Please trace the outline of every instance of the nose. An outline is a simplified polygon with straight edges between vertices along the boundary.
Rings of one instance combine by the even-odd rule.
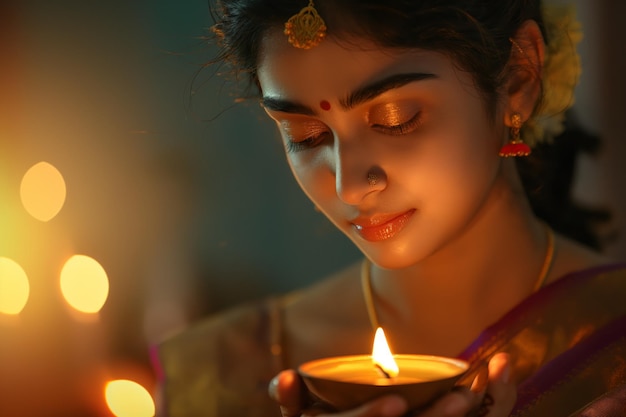
[[[334,166],[335,172],[336,192],[340,200],[349,205],[359,205],[368,194],[382,190],[386,187],[387,179],[385,174],[378,164],[375,153],[362,142],[350,143],[335,141],[334,152]]]

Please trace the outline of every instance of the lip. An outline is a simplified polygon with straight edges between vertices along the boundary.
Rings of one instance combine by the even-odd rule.
[[[366,240],[372,242],[376,242],[390,239],[398,234],[406,226],[416,209],[412,209],[402,213],[390,214],[383,214],[370,217],[360,217],[351,221],[354,228],[361,237]]]

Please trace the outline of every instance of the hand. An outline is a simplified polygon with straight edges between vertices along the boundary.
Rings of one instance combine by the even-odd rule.
[[[516,389],[514,384],[510,382],[510,359],[507,353],[498,353],[492,357],[488,365],[488,380],[486,381],[479,375],[472,386],[471,390],[464,389],[451,392],[436,401],[434,405],[418,415],[424,417],[504,417],[509,415],[516,401]]]
[[[270,395],[279,405],[283,417],[317,416],[318,417],[401,417],[407,412],[408,406],[406,402],[402,397],[395,395],[383,396],[352,410],[339,413],[327,413],[323,409],[311,404],[308,397],[308,393],[299,375],[293,370],[281,371],[270,383],[269,391]]]
[[[509,358],[507,354],[499,353],[494,356],[489,363],[487,381],[477,379],[470,390],[464,389],[451,392],[445,395],[430,407],[416,415],[420,417],[464,417],[468,416],[487,417],[501,417],[508,416],[514,405],[516,398],[516,388],[509,380],[510,372]],[[311,408],[302,380],[294,370],[287,370],[282,372],[273,379],[270,385],[270,395],[280,406],[282,417],[316,416],[321,417],[397,417],[404,416],[407,412],[407,403],[403,398],[393,395],[381,397],[352,410],[333,414],[323,414],[324,410],[317,408]]]

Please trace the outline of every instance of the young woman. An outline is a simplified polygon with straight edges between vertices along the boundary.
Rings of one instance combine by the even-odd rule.
[[[299,292],[236,309],[205,321],[161,344],[155,352],[162,373],[163,413],[173,416],[297,416],[322,412],[335,416],[402,416],[408,412],[405,399],[390,395],[341,413],[314,408],[294,368],[310,359],[368,352],[375,326],[382,325],[394,352],[462,357],[476,367],[487,363],[488,377],[440,398],[418,414],[425,416],[568,416],[587,409],[623,416],[626,391],[626,280],[624,269],[564,235],[563,221],[570,218],[571,207],[551,205],[560,214],[552,216],[541,189],[549,181],[535,176],[556,167],[527,153],[561,133],[562,112],[568,107],[578,72],[575,41],[563,25],[549,31],[558,18],[544,19],[539,1],[416,0],[222,0],[217,10],[214,30],[222,48],[221,58],[248,77],[269,117],[275,120],[285,145],[288,163],[301,188],[318,208],[362,250],[365,260]],[[569,222],[586,229],[586,218]]]

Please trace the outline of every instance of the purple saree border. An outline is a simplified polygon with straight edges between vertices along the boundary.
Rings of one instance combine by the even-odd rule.
[[[608,392],[603,395],[591,404],[586,407],[575,415],[577,417],[618,416],[625,416],[626,407],[626,384],[619,386]]]
[[[550,391],[562,381],[570,379],[590,365],[601,351],[618,342],[626,340],[626,317],[621,317],[612,321],[586,339],[561,354],[546,364],[527,380],[519,385],[516,409],[523,409],[533,403],[538,395]],[[586,358],[581,362],[580,358]]]
[[[601,274],[621,269],[626,269],[626,262],[619,262],[590,268],[583,270],[570,273],[564,276],[560,279],[547,285],[541,290],[533,294],[512,309],[496,322],[484,330],[458,357],[459,359],[470,360],[487,346],[490,341],[500,334],[510,330],[519,328],[524,322],[525,318],[530,314],[538,307],[544,305],[554,298],[565,294],[571,286],[579,285]]]

